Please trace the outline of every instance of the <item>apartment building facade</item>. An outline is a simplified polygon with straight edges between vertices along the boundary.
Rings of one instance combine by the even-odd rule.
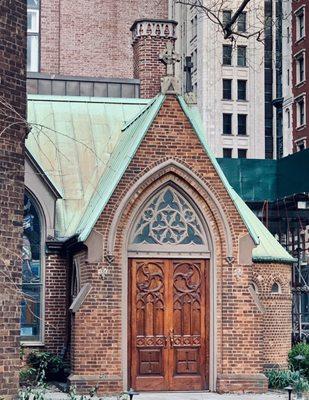
[[[308,114],[306,103],[308,88],[307,78],[308,64],[308,40],[306,37],[306,32],[309,28],[308,24],[309,20],[308,8],[308,4],[304,1],[279,0],[274,3],[277,19],[274,28],[274,41],[275,55],[273,60],[274,64],[274,90],[275,94],[273,103],[276,109],[276,117],[274,121],[274,125],[275,135],[277,139],[276,144],[276,155],[278,159],[294,152],[305,150],[308,146],[308,130],[307,126]]]
[[[309,144],[309,130],[307,123],[309,116],[308,99],[308,91],[309,87],[308,82],[309,61],[308,57],[309,45],[309,41],[307,36],[309,31],[309,11],[307,2],[303,0],[298,2],[292,2],[292,52],[293,74],[293,96],[294,100],[293,105],[293,151],[300,151],[306,149]]]
[[[184,63],[185,57],[190,55],[193,65],[192,81],[194,90],[204,123],[208,142],[217,157],[248,158],[265,158],[265,121],[264,98],[264,44],[257,40],[257,35],[249,36],[254,32],[263,31],[263,23],[264,7],[260,1],[253,0],[248,10],[240,15],[233,29],[238,32],[231,38],[225,40],[222,28],[218,23],[211,21],[199,8],[182,5],[173,5],[170,10],[172,18],[178,20],[178,38],[176,45]],[[227,1],[218,10],[214,5],[214,10],[223,23],[230,19],[233,11],[240,5],[241,1]],[[179,68],[184,69],[183,63]]]
[[[293,82],[292,43],[292,3],[289,1],[282,1],[282,31],[281,33],[282,43],[282,96],[283,100],[282,105],[282,152],[279,145],[278,148],[277,159],[291,154],[293,151],[293,138],[292,140],[293,132]]]

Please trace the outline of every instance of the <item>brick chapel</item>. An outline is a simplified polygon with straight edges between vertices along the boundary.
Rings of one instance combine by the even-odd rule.
[[[26,349],[43,349],[69,357],[71,361],[70,384],[75,384],[81,393],[99,382],[99,393],[118,393],[131,387],[139,391],[172,391],[265,392],[269,384],[263,372],[268,368],[286,365],[291,341],[291,264],[294,260],[282,247],[231,187],[207,144],[197,108],[191,96],[180,96],[178,79],[174,76],[174,64],[178,58],[173,49],[175,39],[175,22],[167,20],[137,20],[132,27],[135,77],[141,80],[141,99],[100,98],[33,95],[28,96],[28,123],[31,128],[26,140],[25,157],[25,196],[23,212],[22,288],[34,300],[28,304],[24,299],[21,306],[21,344]]]

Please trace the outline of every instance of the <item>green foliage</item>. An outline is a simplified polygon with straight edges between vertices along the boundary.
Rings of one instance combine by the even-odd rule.
[[[19,351],[20,360],[23,360],[25,354],[25,350],[21,345]]]
[[[266,370],[265,374],[269,380],[269,387],[275,389],[283,389],[288,386],[291,385],[293,388],[295,384],[300,378],[301,380],[301,376],[299,371],[284,370],[276,369]]]
[[[41,382],[34,386],[28,386],[23,388],[18,392],[18,396],[17,399],[20,400],[44,400],[45,398],[46,388],[46,384],[45,384]]]
[[[69,366],[67,362],[63,361],[60,357],[48,352],[33,351],[29,354],[27,358],[27,363],[30,367],[36,371],[36,375],[35,382],[42,382],[55,380],[60,381],[65,381],[69,373]]]
[[[302,377],[300,377],[300,379],[295,382],[294,386],[293,386],[295,391],[298,393],[308,392],[309,390],[309,384],[308,380]]]
[[[37,376],[37,372],[35,368],[34,368],[28,367],[30,368],[23,368],[19,373],[20,386],[25,386],[32,385],[36,380]]]
[[[286,370],[272,369],[265,372],[265,374],[269,380],[269,387],[275,389],[283,389],[288,386],[292,386],[295,392],[309,392],[309,384],[307,379],[301,376],[300,371]]]
[[[289,353],[288,358],[289,363],[290,367],[294,370],[299,370],[303,376],[309,379],[309,344],[305,343],[299,343],[292,348]],[[301,360],[297,360],[299,359],[295,358],[302,355],[303,359]]]

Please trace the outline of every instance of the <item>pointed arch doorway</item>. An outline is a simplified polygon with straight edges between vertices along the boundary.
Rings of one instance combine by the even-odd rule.
[[[134,220],[129,239],[129,362],[129,372],[130,386],[139,391],[178,390],[203,390],[208,388],[209,364],[209,330],[210,326],[209,309],[209,250],[207,228],[201,214],[191,199],[175,185],[166,185],[151,196],[144,204]]]

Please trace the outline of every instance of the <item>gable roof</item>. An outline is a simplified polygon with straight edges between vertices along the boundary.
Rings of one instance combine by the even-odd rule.
[[[57,225],[60,235],[67,237],[77,233],[79,241],[86,240],[120,180],[135,153],[164,102],[165,96],[159,95],[152,100],[130,99],[69,98],[48,96],[31,96],[29,104],[29,122],[44,125],[40,137],[33,132],[27,140],[27,147],[37,161],[44,164],[48,175],[48,163],[55,162],[50,179],[58,182],[63,188],[63,201],[59,200]],[[180,95],[179,102],[192,127],[242,218],[252,239],[257,246],[253,251],[253,261],[291,263],[295,261],[278,242],[238,195],[230,185],[206,141],[203,125],[196,107],[188,106]],[[42,152],[52,151],[51,160]]]
[[[62,198],[57,201],[56,222],[57,239],[67,238],[75,234],[80,220],[86,209],[118,141],[123,126],[148,105],[149,100],[137,99],[123,99],[29,95],[28,100],[28,121],[32,129],[26,141],[26,147],[31,156],[41,168],[60,194]]]
[[[161,107],[165,98],[163,95],[159,95],[131,121],[123,127],[119,140],[100,180],[98,187],[91,200],[88,207],[79,224],[77,233],[79,233],[79,240],[82,241],[86,240],[100,215],[119,182],[149,128]]]

